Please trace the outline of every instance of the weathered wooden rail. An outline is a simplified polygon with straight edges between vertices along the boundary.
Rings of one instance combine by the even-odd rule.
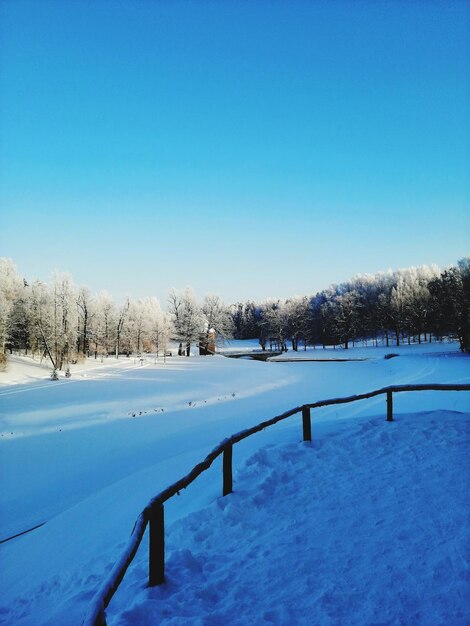
[[[135,555],[144,535],[147,525],[149,526],[149,587],[161,584],[165,581],[164,566],[164,503],[169,499],[190,485],[198,476],[209,468],[217,457],[223,455],[223,473],[222,492],[225,497],[233,491],[232,464],[232,453],[233,445],[266,428],[297,413],[302,413],[303,441],[311,441],[311,409],[334,405],[349,403],[386,394],[387,421],[393,421],[393,393],[424,391],[470,391],[470,384],[419,384],[413,385],[390,386],[366,393],[344,397],[324,400],[296,407],[268,420],[262,422],[255,426],[239,432],[224,440],[184,477],[162,491],[151,500],[137,518],[127,544],[120,557],[104,582],[93,598],[83,622],[83,626],[106,626],[105,610],[114,595]]]

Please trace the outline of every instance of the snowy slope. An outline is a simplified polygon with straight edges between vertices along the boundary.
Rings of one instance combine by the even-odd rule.
[[[167,584],[160,588],[143,589],[147,563],[143,549],[108,612],[110,625],[257,624],[386,624],[469,624],[470,608],[469,520],[470,466],[468,447],[470,443],[470,414],[438,411],[400,416],[392,425],[380,418],[358,418],[327,428],[317,428],[313,445],[295,443],[266,446],[248,458],[236,476],[234,493],[172,525],[167,534]]]
[[[386,361],[371,348],[368,361],[344,363],[262,363],[215,358],[172,358],[164,365],[149,361],[142,367],[127,360],[55,382],[46,381],[0,388],[1,539],[45,521],[43,528],[0,545],[1,602],[0,624],[79,624],[86,606],[129,534],[137,514],[154,494],[184,474],[225,436],[305,402],[365,391],[393,383],[422,382],[470,382],[469,360],[444,344],[431,348],[417,346],[401,357]],[[168,506],[167,518],[170,523],[216,499],[220,490],[220,467],[216,467],[191,487],[191,492]],[[397,413],[442,409],[468,411],[468,394],[422,393],[399,396],[394,404]],[[383,397],[344,407],[329,407],[314,413],[314,434],[322,422],[336,430],[345,426],[341,419],[385,414]],[[301,429],[299,419],[294,418],[237,446],[234,467],[267,443],[298,442]]]

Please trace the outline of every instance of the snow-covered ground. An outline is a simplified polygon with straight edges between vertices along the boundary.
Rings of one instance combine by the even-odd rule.
[[[469,542],[462,521],[470,515],[465,496],[469,467],[463,444],[468,443],[470,404],[468,392],[429,392],[397,395],[394,404],[397,422],[386,424],[383,396],[347,406],[326,408],[313,412],[313,446],[301,444],[300,416],[296,416],[235,446],[235,493],[222,499],[219,462],[184,493],[167,504],[168,584],[157,590],[145,590],[146,540],[107,613],[110,624],[153,624],[164,617],[168,624],[329,623],[383,623],[464,624],[469,611]],[[470,382],[470,360],[451,343],[386,349],[401,356],[386,361],[380,348],[349,349],[346,356],[368,360],[345,362],[263,363],[214,357],[169,357],[166,363],[123,359],[75,366],[70,379],[47,380],[48,372],[20,358],[0,378],[0,440],[0,540],[45,522],[41,528],[0,545],[0,624],[80,624],[88,603],[127,540],[137,514],[154,494],[186,473],[224,437],[303,403],[366,391],[394,383],[423,382]],[[450,601],[438,600],[442,592]]]
[[[470,536],[468,495],[470,491],[468,448],[470,442],[469,413],[437,412],[402,415],[392,425],[379,418],[358,418],[328,428],[317,427],[313,445],[290,443],[264,447],[245,460],[235,478],[235,492],[173,524],[167,540],[167,584],[160,588],[143,589],[147,564],[143,550],[127,579],[124,593],[117,596],[110,612],[109,625],[194,624],[277,624],[281,625],[394,624],[462,625],[470,623],[470,579],[469,558]]]

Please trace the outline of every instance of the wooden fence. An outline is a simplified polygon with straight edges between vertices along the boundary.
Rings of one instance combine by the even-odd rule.
[[[233,488],[232,471],[232,453],[233,445],[266,428],[297,413],[302,413],[303,441],[311,441],[311,409],[334,405],[349,403],[386,394],[387,421],[393,421],[393,393],[420,391],[470,391],[470,384],[422,384],[414,385],[390,386],[362,394],[339,398],[329,399],[297,407],[248,429],[242,431],[224,440],[184,477],[162,491],[152,499],[138,517],[126,546],[107,578],[92,600],[82,626],[106,626],[105,610],[114,595],[137,551],[147,526],[149,526],[149,586],[155,586],[165,582],[164,567],[164,503],[169,499],[190,485],[198,476],[209,468],[217,457],[223,454],[223,471],[222,490],[223,496],[230,494]]]

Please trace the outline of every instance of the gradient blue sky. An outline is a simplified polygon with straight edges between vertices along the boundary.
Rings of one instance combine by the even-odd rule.
[[[192,285],[199,296],[214,291],[227,301],[311,293],[356,274],[429,263],[447,265],[470,253],[470,3],[461,1],[286,2],[272,1],[199,2],[3,0],[0,4],[0,204],[1,210],[0,255],[13,257],[22,275],[47,280],[54,269],[70,272],[77,284],[87,284],[94,292],[104,288],[117,298],[156,295],[164,301],[169,288]]]

